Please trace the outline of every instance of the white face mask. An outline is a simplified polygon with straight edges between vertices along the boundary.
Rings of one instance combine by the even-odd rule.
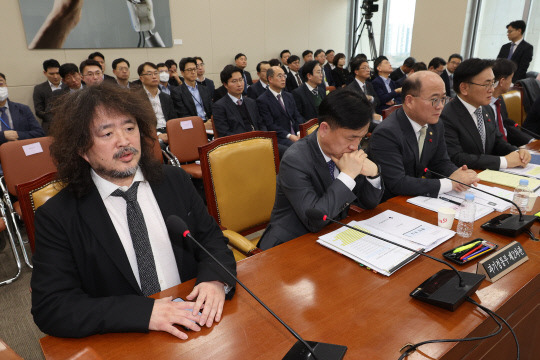
[[[161,82],[168,82],[170,77],[169,73],[167,72],[160,72],[159,74],[159,78]]]
[[[0,101],[3,101],[7,99],[8,97],[8,88],[6,87],[0,87]]]

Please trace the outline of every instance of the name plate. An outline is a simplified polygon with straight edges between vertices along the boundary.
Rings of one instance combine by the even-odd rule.
[[[521,244],[516,241],[514,241],[509,244],[490,256],[477,263],[477,268],[476,273],[485,275],[487,280],[493,283],[528,260],[528,258]]]

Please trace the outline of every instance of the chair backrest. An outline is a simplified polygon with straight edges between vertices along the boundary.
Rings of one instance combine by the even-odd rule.
[[[214,119],[212,114],[210,121],[211,121],[211,122],[213,133],[214,140],[215,138],[216,140],[219,136],[219,135],[216,129]]]
[[[522,93],[522,89],[513,89],[501,95],[505,103],[507,110],[509,118],[521,125],[523,121],[523,112]]]
[[[319,124],[318,123],[318,118],[314,118],[304,123],[299,125],[300,138],[301,138],[305,137],[313,132],[318,129]]]
[[[241,233],[256,227],[261,227],[269,221],[274,202],[276,189],[276,177],[279,170],[279,157],[276,132],[253,131],[246,133],[228,136],[217,139],[200,148],[199,149],[206,196],[209,213],[214,217],[219,224],[231,230]]]
[[[65,184],[64,184],[56,179],[56,172],[52,172],[44,175],[36,179],[23,183],[17,185],[17,194],[21,209],[23,220],[25,224],[30,245],[33,253],[35,248],[34,219],[34,214],[38,207],[42,205],[64,188]]]
[[[16,185],[33,180],[47,173],[56,172],[56,168],[50,155],[49,148],[52,142],[52,137],[43,137],[38,138],[6,142],[0,146],[0,161],[4,175],[4,179],[7,187],[10,194],[16,195]]]
[[[198,147],[207,144],[208,140],[203,120],[199,116],[189,117],[167,120],[167,131],[169,142],[169,150],[177,157],[180,162],[191,162],[199,159]]]
[[[335,86],[328,86],[326,87],[327,93],[328,93],[333,91],[337,89],[336,88]]]
[[[396,110],[400,108],[403,105],[393,105],[388,108],[383,110],[382,113],[382,118],[385,119],[387,117]]]

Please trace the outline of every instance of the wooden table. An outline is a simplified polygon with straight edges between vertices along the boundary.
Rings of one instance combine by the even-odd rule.
[[[238,276],[248,286],[296,331],[307,340],[347,345],[346,359],[397,359],[400,355],[399,349],[406,344],[432,339],[488,335],[497,325],[483,312],[467,301],[453,313],[412,299],[408,293],[444,266],[421,256],[389,277],[374,273],[343,256],[316,243],[317,234],[308,234],[238,263]],[[166,333],[152,332],[147,334],[131,333],[97,335],[81,339],[66,339],[47,336],[40,340],[46,359],[65,359],[88,345],[105,359],[129,359],[136,358],[159,359],[281,359],[296,341],[282,326],[239,286],[235,297],[226,303],[221,323],[197,333],[191,332],[187,341],[180,340]],[[472,298],[506,318],[518,334],[522,351],[522,359],[537,359],[540,347],[540,243],[529,240],[524,234],[515,239],[523,245],[530,260],[495,283],[484,282]],[[479,342],[430,344],[422,347],[407,359],[515,359],[515,344],[506,328],[497,337]],[[365,219],[389,209],[435,224],[437,220],[436,213],[405,203],[406,197],[398,197],[381,204],[375,209],[354,215],[350,219]],[[498,213],[494,213],[476,222],[474,236],[488,239],[502,247],[514,239],[497,235],[480,229],[479,225]],[[154,297],[176,296],[186,297],[195,281],[189,281],[157,294]],[[457,235],[429,253],[442,259],[443,252],[466,241]],[[475,260],[470,266],[457,266],[459,270],[475,272],[476,264]],[[538,235],[540,224],[534,224],[532,230]],[[338,226],[330,225],[323,232],[334,230]],[[535,207],[539,212],[540,200]]]
[[[0,341],[0,359],[5,360],[24,360],[20,356],[13,351],[1,338]]]

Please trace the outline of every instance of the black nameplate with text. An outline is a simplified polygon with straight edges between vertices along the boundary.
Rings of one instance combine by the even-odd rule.
[[[514,241],[487,258],[477,263],[477,273],[486,275],[486,280],[494,282],[516,268],[523,263],[528,260],[527,254],[519,242]]]

